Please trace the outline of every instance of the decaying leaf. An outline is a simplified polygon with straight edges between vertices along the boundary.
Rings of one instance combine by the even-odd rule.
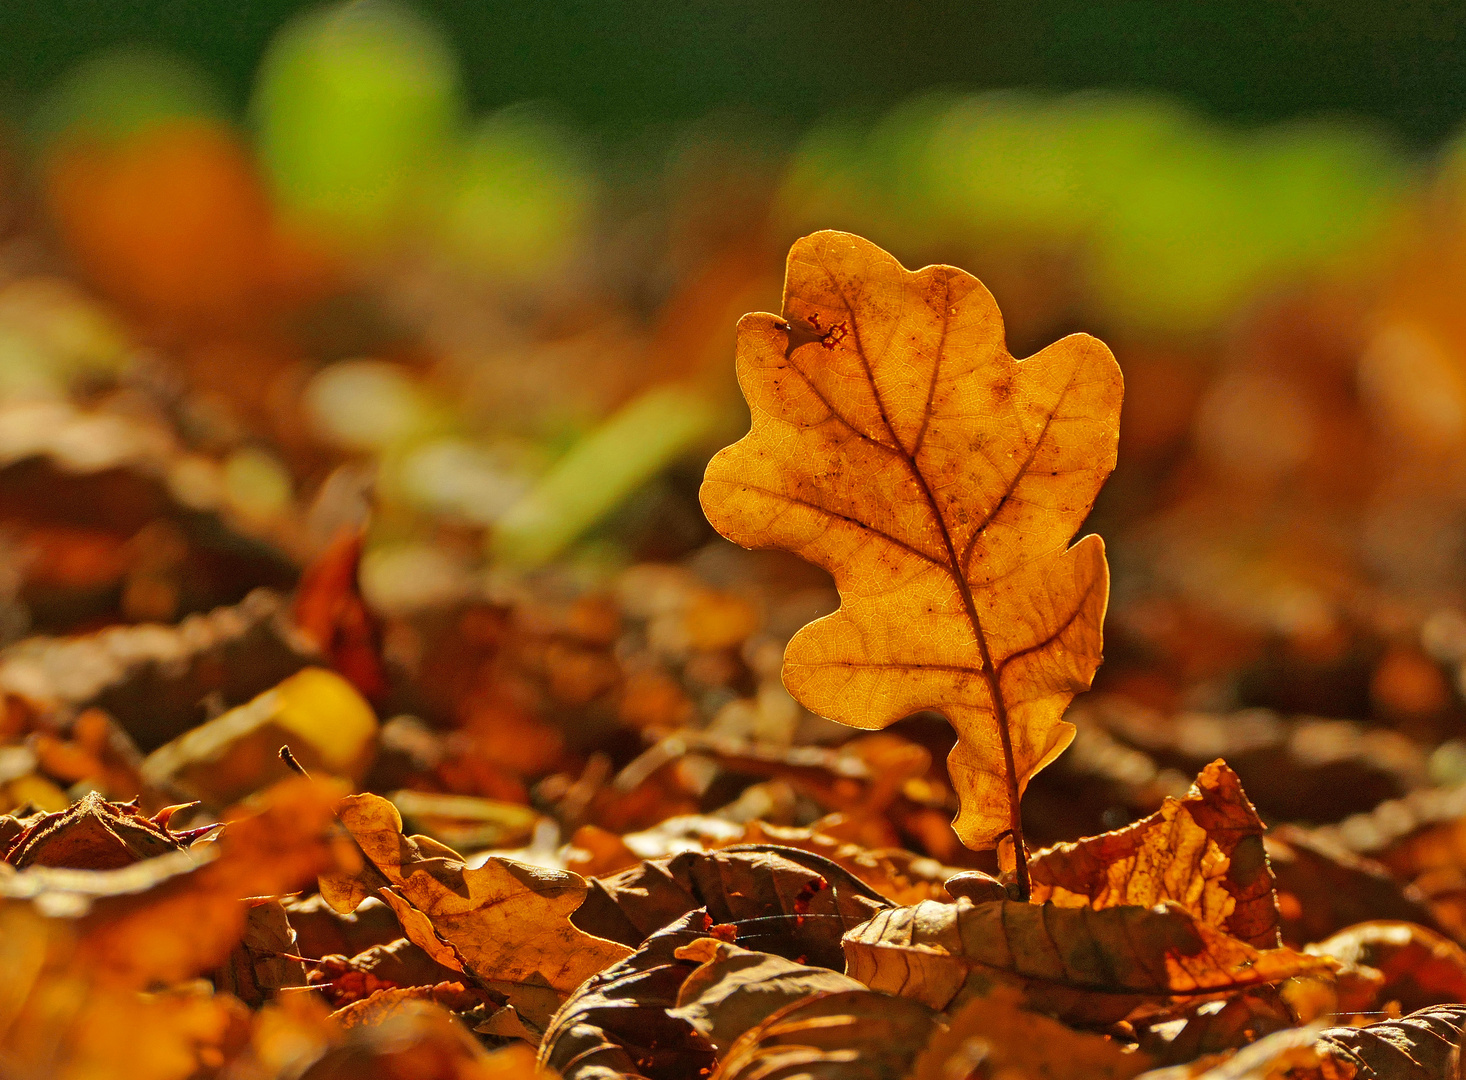
[[[690,973],[679,991],[676,1007],[668,1013],[686,1021],[724,1052],[739,1036],[780,1009],[817,993],[832,993],[865,989],[860,983],[830,969],[800,964],[769,953],[757,952],[711,938],[704,938],[675,950],[676,959],[700,961],[700,966]]]
[[[314,657],[289,622],[282,596],[268,589],[255,589],[238,604],[189,617],[174,627],[151,624],[109,627],[92,634],[30,638],[0,651],[0,693],[16,695],[38,709],[61,714],[95,704],[119,719],[144,750],[150,750],[207,719],[206,701],[216,694],[229,704],[245,702],[309,664]]]
[[[1062,712],[1074,693],[1087,688],[1098,663],[1109,578],[1099,537],[1068,546],[1115,461],[1122,379],[1111,353],[1092,337],[1074,335],[1019,363],[1008,354],[997,304],[975,277],[942,265],[911,273],[874,245],[846,233],[822,232],[797,241],[789,256],[783,315],[748,315],[739,323],[738,374],[754,420],[749,435],[711,460],[700,498],[713,527],[743,546],[786,548],[831,572],[841,595],[841,609],[798,632],[785,651],[784,684],[809,710],[855,727],[879,729],[924,708],[944,712],[960,735],[948,766],[963,803],[954,828],[970,847],[992,847],[1005,832],[1022,839],[1018,803],[1028,779],[1062,752],[1074,735]]]
[[[1437,932],[1412,923],[1380,920],[1358,924],[1306,948],[1309,953],[1331,957],[1346,965],[1367,967],[1379,971],[1384,981],[1375,993],[1379,1002],[1395,1001],[1402,1011],[1411,1012],[1438,1004],[1466,1001],[1466,950]]]
[[[706,853],[688,852],[671,858],[644,862],[638,867],[604,879],[591,879],[589,895],[572,920],[576,925],[603,938],[634,946],[689,911],[704,908],[714,924],[734,927],[734,941],[747,947],[835,969],[843,968],[840,937],[890,904],[847,872],[821,856],[789,848],[751,846]]]
[[[89,792],[65,811],[44,815],[29,823],[7,843],[0,841],[0,854],[7,863],[18,868],[34,866],[66,867],[94,870],[117,869],[151,857],[179,850],[190,837],[177,837],[167,829],[167,821],[173,807],[153,819],[146,817],[133,805],[120,805],[109,802],[96,792]]]
[[[1038,852],[1030,862],[1033,901],[1101,909],[1123,904],[1151,907],[1163,901],[1174,902],[1200,921],[1259,949],[1274,948],[1280,943],[1278,911],[1272,876],[1263,846],[1264,826],[1231,769],[1221,760],[1208,764],[1183,800],[1169,798],[1155,814],[1124,828]]]
[[[1223,934],[1171,902],[1152,909],[1130,906],[1095,909],[997,900],[975,905],[961,897],[954,905],[931,902],[885,911],[845,936],[846,973],[876,990],[913,997],[937,1009],[953,1009],[1001,984],[1019,987],[1032,1007],[1074,1023],[1103,1023],[1120,1020],[1140,1003],[1238,992],[1300,975],[1330,973],[1333,963],[1282,948],[1261,950]]]
[[[445,941],[453,957],[488,985],[505,988],[513,1004],[520,995],[541,987],[552,999],[561,1000],[589,976],[628,955],[626,946],[587,933],[571,923],[569,916],[579,907],[588,887],[579,876],[493,857],[479,868],[469,868],[456,852],[424,836],[404,837],[400,815],[391,802],[373,794],[349,796],[338,806],[338,815],[371,864],[358,875],[322,878],[322,892],[338,911],[351,911],[369,894],[379,891],[404,920],[406,936],[442,961]],[[547,1019],[543,1003],[532,1010]]]
[[[1320,1050],[1336,1060],[1356,1068],[1359,1080],[1436,1080],[1458,1076],[1460,1048],[1466,1026],[1466,1005],[1448,1004],[1421,1010],[1400,1018],[1358,1028],[1341,1027],[1328,1029],[1319,1035],[1317,1045]]]
[[[1124,1048],[1107,1037],[1074,1031],[1054,1019],[1023,1009],[1021,994],[1004,986],[981,998],[973,999],[954,1014],[945,1030],[938,1030],[913,1064],[909,1080],[947,1080],[954,1076],[972,1076],[984,1067],[991,1076],[1013,1075],[1044,1080],[1127,1080],[1150,1067],[1151,1061],[1145,1054]]]
[[[713,924],[704,910],[691,911],[650,936],[632,955],[594,975],[556,1013],[541,1042],[538,1061],[568,1080],[598,1080],[613,1076],[645,1077],[649,1080],[680,1080],[684,1077],[706,1075],[717,1062],[714,1045],[687,1020],[671,1014],[686,978],[700,966],[696,959],[678,957],[679,950],[703,938]]]
[[[761,1080],[773,1077],[806,1077],[810,1080],[901,1080],[937,1025],[932,1011],[914,1000],[889,997],[863,989],[811,996],[780,1010],[739,1038],[720,1062],[713,1080]]]

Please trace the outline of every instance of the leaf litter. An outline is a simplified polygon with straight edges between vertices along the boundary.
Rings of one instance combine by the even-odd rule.
[[[1118,676],[1073,710],[1099,668],[1110,571],[1098,536],[1077,537],[1116,461],[1122,381],[1108,348],[1080,334],[1015,360],[995,301],[978,280],[948,265],[911,272],[864,239],[826,231],[793,245],[781,314],[750,314],[738,325],[738,375],[753,417],[749,433],[708,465],[700,502],[715,529],[755,554],[712,542],[692,557],[593,574],[540,570],[403,604],[372,593],[351,476],[271,520],[180,502],[198,450],[161,415],[103,425],[103,453],[83,469],[54,424],[84,424],[77,407],[37,424],[0,467],[0,496],[39,491],[36,467],[90,492],[147,492],[174,530],[173,564],[129,564],[116,533],[74,522],[24,534],[57,554],[27,587],[42,630],[0,650],[0,1074],[51,1078],[614,1077],[1123,1078],[1428,1078],[1457,1076],[1466,985],[1466,805],[1417,735],[1266,713],[1165,712],[1156,681],[1239,661],[1248,643],[1153,637],[1160,609],[1122,609]],[[1388,708],[1441,708],[1417,655],[1396,644],[1377,681]],[[95,560],[75,617],[65,617],[58,566]],[[224,535],[234,547],[190,593],[166,591]],[[1359,612],[1355,632],[1376,633],[1380,613]]]

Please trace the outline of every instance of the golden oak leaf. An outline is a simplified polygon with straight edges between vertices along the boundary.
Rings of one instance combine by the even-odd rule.
[[[1264,826],[1232,769],[1219,759],[1205,768],[1184,799],[1167,798],[1157,812],[1124,828],[1036,852],[1029,864],[1033,902],[1100,909],[1124,904],[1152,907],[1164,900],[1174,901],[1199,920],[1258,948],[1279,946],[1279,918],[1273,879],[1263,845]]]
[[[493,857],[479,868],[468,867],[459,854],[425,836],[403,836],[401,815],[388,799],[361,793],[340,801],[337,814],[371,864],[360,874],[322,877],[321,892],[338,911],[351,911],[370,893],[379,890],[402,919],[406,935],[439,961],[465,967],[492,986],[503,988],[517,1007],[544,1023],[556,1004],[591,975],[629,955],[629,948],[581,930],[569,921],[588,891],[585,881],[577,875]]]
[[[753,415],[750,432],[711,461],[700,493],[704,511],[717,531],[743,546],[785,548],[832,573],[842,607],[798,632],[785,651],[784,682],[794,697],[812,711],[851,726],[877,730],[924,708],[943,712],[959,734],[948,764],[962,803],[954,828],[969,847],[991,847],[1010,829],[1022,840],[1017,804],[1029,779],[1067,747],[1075,729],[1061,718],[1072,695],[1088,687],[1099,661],[1109,579],[1102,541],[1094,535],[1069,545],[1115,462],[1123,378],[1108,348],[1091,336],[1072,335],[1019,362],[1006,351],[1001,314],[986,287],[962,270],[940,265],[909,273],[884,251],[853,235],[825,231],[800,239],[790,251],[782,316],[751,313],[738,324],[737,374]]]

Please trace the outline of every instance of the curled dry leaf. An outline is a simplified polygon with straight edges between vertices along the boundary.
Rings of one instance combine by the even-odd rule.
[[[714,1045],[685,1018],[670,1013],[688,976],[701,965],[696,959],[678,957],[679,950],[703,938],[713,923],[701,908],[684,915],[650,936],[630,957],[598,973],[577,990],[553,1018],[540,1045],[539,1062],[569,1080],[601,1080],[613,1076],[645,1077],[649,1080],[681,1080],[685,1077],[708,1075],[717,1061]]]
[[[1383,983],[1376,992],[1378,1003],[1395,1001],[1403,1011],[1414,1011],[1438,1004],[1466,1001],[1466,953],[1458,944],[1428,928],[1411,923],[1380,920],[1358,924],[1306,948],[1309,953],[1331,957],[1348,966],[1362,966],[1378,970],[1383,977]]]
[[[409,1007],[409,1003],[432,1002],[451,1010],[471,1008],[482,1002],[482,996],[469,991],[461,983],[446,982],[426,986],[398,987],[378,990],[367,997],[338,1008],[330,1015],[344,1028],[380,1024]]]
[[[865,989],[860,983],[830,969],[799,964],[769,953],[752,951],[712,938],[704,938],[675,950],[676,959],[700,961],[700,966],[690,973],[679,991],[676,1008],[669,1010],[670,1015],[686,1020],[723,1052],[741,1035],[779,1009],[817,993],[829,993]]]
[[[893,998],[864,989],[811,996],[782,1009],[739,1038],[720,1062],[713,1080],[761,1080],[772,1077],[800,1077],[812,1080],[899,1080],[907,1075],[914,1058],[938,1027],[933,1012],[912,999]]]
[[[1302,975],[1332,973],[1334,962],[1283,948],[1262,950],[1227,936],[1170,902],[1152,909],[1124,905],[1098,910],[998,900],[975,905],[961,897],[954,905],[931,902],[885,911],[845,936],[846,973],[876,990],[913,997],[937,1009],[948,1010],[1001,984],[1021,988],[1029,1005],[1072,1023],[1099,1024],[1122,1019],[1141,1003],[1228,994]]]
[[[1466,1004],[1448,1004],[1417,1011],[1401,1018],[1357,1028],[1344,1027],[1330,1028],[1319,1035],[1317,1043],[1319,1050],[1337,1061],[1355,1067],[1359,1080],[1440,1080],[1457,1076],[1461,1044],[1466,1026]]]
[[[327,1049],[310,1067],[300,1074],[301,1080],[358,1080],[364,1076],[378,1080],[537,1080],[533,1056],[527,1049],[510,1048],[492,1053],[486,1052],[468,1031],[449,1011],[431,1001],[408,999],[385,1011],[377,1022],[360,1023],[347,1029],[346,1037]]]
[[[338,911],[349,911],[377,890],[398,914],[408,937],[438,960],[460,964],[490,986],[503,989],[527,1017],[547,1020],[551,1007],[591,975],[628,955],[626,946],[585,932],[569,920],[586,894],[586,882],[577,875],[492,857],[480,868],[470,868],[456,852],[424,836],[404,837],[400,815],[390,801],[367,793],[343,799],[337,810],[340,819],[370,863],[360,873],[321,878],[322,893]]]
[[[969,847],[991,847],[1010,830],[1021,841],[1018,801],[1028,780],[1067,747],[1075,730],[1061,718],[1072,695],[1087,688],[1098,664],[1109,581],[1102,541],[1095,535],[1069,546],[1115,461],[1123,380],[1109,349],[1093,338],[1075,334],[1020,363],[1006,351],[1002,318],[990,293],[971,275],[944,265],[909,273],[880,248],[846,233],[820,232],[796,242],[789,257],[782,316],[751,314],[739,322],[737,373],[754,418],[748,435],[712,459],[700,494],[704,510],[717,531],[743,546],[787,548],[832,573],[841,596],[840,610],[801,629],[786,649],[783,681],[809,710],[858,728],[878,729],[925,708],[943,712],[959,733],[948,766],[962,803],[954,828]]]
[[[0,847],[5,862],[18,868],[34,866],[66,867],[94,870],[117,869],[151,857],[179,850],[190,837],[178,838],[167,827],[168,812],[151,819],[138,812],[136,806],[109,802],[96,792],[89,792],[65,811],[42,815]]]
[[[1002,986],[982,998],[973,999],[953,1015],[946,1029],[937,1031],[913,1064],[909,1080],[948,1080],[953,1076],[992,1075],[1014,1075],[1052,1080],[1127,1080],[1150,1067],[1151,1061],[1145,1054],[1128,1050],[1107,1037],[1076,1031],[1050,1018],[1022,1008],[1022,994]]]
[[[572,921],[584,930],[626,945],[638,945],[652,933],[692,910],[704,908],[713,924],[734,926],[738,943],[800,961],[840,970],[844,965],[840,937],[888,906],[889,902],[824,857],[790,848],[749,846],[710,852],[687,852],[668,859],[653,860],[608,878],[591,880],[589,894]]]
[[[1205,767],[1184,799],[1167,798],[1159,811],[1122,829],[1049,848],[1034,855],[1030,863],[1033,901],[1099,909],[1125,904],[1150,908],[1165,900],[1177,904],[1197,920],[1259,949],[1275,948],[1280,942],[1278,910],[1262,837],[1265,828],[1233,771],[1220,759]]]
[[[303,573],[292,604],[293,623],[304,639],[369,700],[377,702],[388,692],[388,679],[381,660],[380,628],[359,592],[359,570],[364,538],[360,528],[345,527]]]

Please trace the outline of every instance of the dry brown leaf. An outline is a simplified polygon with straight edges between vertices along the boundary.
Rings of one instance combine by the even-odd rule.
[[[714,938],[703,938],[676,949],[675,958],[699,962],[680,988],[675,1009],[668,1010],[670,1015],[687,1021],[723,1052],[742,1034],[778,1010],[814,994],[865,989],[860,983],[830,969],[800,964],[769,953],[752,951]]]
[[[331,1047],[300,1075],[300,1080],[425,1080],[537,1080],[542,1075],[536,1070],[532,1051],[514,1048],[489,1053],[482,1049],[469,1031],[450,1013],[434,1002],[410,999],[399,1002],[375,1022],[360,1023],[347,1029],[346,1037]]]
[[[260,899],[250,903],[242,938],[232,951],[226,963],[211,974],[217,990],[228,992],[256,1009],[283,987],[297,987],[306,985],[305,965],[298,957],[296,940],[282,903],[275,899]]]
[[[1204,923],[1257,948],[1273,948],[1280,944],[1278,910],[1262,837],[1265,827],[1247,798],[1235,773],[1221,759],[1206,766],[1184,799],[1168,798],[1156,813],[1121,829],[1036,852],[1030,863],[1033,902],[1100,909],[1124,904],[1148,907],[1170,900]]]
[[[1302,975],[1328,975],[1334,962],[1284,949],[1261,950],[1227,936],[1170,903],[1151,909],[1124,905],[1100,910],[1000,901],[975,904],[961,898],[954,905],[931,902],[885,911],[845,936],[846,973],[874,989],[917,998],[933,1008],[947,1010],[1002,984],[1022,989],[1030,1006],[1073,1023],[1105,1023],[1122,1019],[1141,1003],[1232,993]]]
[[[483,1002],[483,997],[468,990],[460,983],[446,982],[432,985],[381,989],[362,999],[346,1005],[334,1011],[330,1016],[343,1028],[381,1024],[416,1002],[431,1002],[452,1010],[468,1009]]]
[[[586,901],[573,917],[576,925],[602,937],[634,946],[688,912],[703,908],[714,924],[732,927],[737,944],[837,970],[844,966],[840,937],[890,904],[828,859],[791,848],[752,846],[705,853],[689,852],[667,859],[652,860],[606,879],[592,879]]]
[[[917,1002],[858,989],[836,993],[814,995],[778,1011],[739,1038],[720,1062],[712,1080],[763,1080],[774,1077],[799,1077],[808,1080],[899,1080],[907,1074],[912,1062],[938,1025],[932,1012]]]
[[[947,1080],[955,1076],[970,1077],[982,1066],[989,1071],[984,1075],[1010,1075],[1046,1080],[1127,1080],[1150,1067],[1151,1061],[1145,1054],[1126,1050],[1107,1037],[1075,1031],[1051,1018],[1023,1009],[1021,993],[1002,986],[986,996],[972,1000],[953,1015],[947,1028],[936,1032],[914,1063],[909,1080]]]
[[[745,546],[786,548],[831,572],[841,595],[841,609],[799,631],[785,651],[784,680],[794,697],[813,712],[859,728],[879,729],[924,708],[944,712],[960,736],[947,764],[963,805],[954,827],[969,847],[991,847],[1010,830],[1021,840],[1018,802],[1029,779],[1067,747],[1075,730],[1061,718],[1072,695],[1088,687],[1098,663],[1109,582],[1102,541],[1095,535],[1068,546],[1115,461],[1123,380],[1109,349],[1091,337],[1074,335],[1019,363],[1007,353],[1001,314],[982,283],[956,268],[935,265],[912,274],[874,245],[848,234],[822,231],[797,242],[789,255],[783,315],[749,314],[738,325],[738,374],[754,420],[749,434],[711,460],[700,495],[704,510],[718,532]]]
[[[457,853],[424,836],[404,837],[399,813],[390,801],[367,793],[346,798],[338,806],[339,818],[372,864],[359,875],[322,878],[321,891],[338,911],[350,911],[375,890],[403,917],[406,935],[440,962],[453,957],[489,985],[505,988],[518,1008],[521,987],[540,987],[559,1001],[591,975],[629,955],[629,948],[578,929],[569,919],[585,897],[587,885],[579,876],[493,857],[479,868],[469,868]],[[549,1018],[542,1003],[529,1012]]]
[[[696,909],[650,936],[633,955],[593,976],[564,1004],[545,1032],[539,1051],[539,1063],[558,1072],[567,1080],[597,1080],[620,1075],[665,1080],[708,1075],[716,1062],[714,1045],[685,1019],[670,1014],[685,980],[699,965],[697,960],[678,958],[678,950],[703,938],[713,923],[705,911]]]
[[[1296,826],[1283,825],[1269,833],[1264,840],[1269,862],[1275,878],[1284,944],[1296,947],[1321,940],[1357,923],[1379,919],[1417,923],[1432,929],[1441,929],[1431,910],[1416,888],[1396,880],[1382,864],[1353,853],[1326,835]]]
[[[1321,1052],[1339,1062],[1356,1067],[1359,1080],[1439,1080],[1457,1076],[1461,1043],[1466,1032],[1466,1005],[1448,1004],[1421,1010],[1396,1020],[1390,1020],[1360,1028],[1340,1027],[1328,1029],[1318,1036],[1317,1047]]]
[[[28,824],[24,831],[15,836],[4,853],[4,860],[17,868],[44,866],[99,870],[122,868],[143,859],[181,849],[183,841],[168,831],[166,815],[159,821],[146,818],[133,806],[110,803],[97,792],[89,792],[65,811],[45,815]]]
[[[1466,1001],[1466,952],[1456,943],[1436,932],[1413,923],[1378,920],[1356,925],[1306,949],[1309,953],[1331,957],[1348,966],[1362,966],[1378,970],[1385,980],[1376,992],[1378,1002],[1396,1001],[1401,1011],[1411,1012],[1438,1004]]]

